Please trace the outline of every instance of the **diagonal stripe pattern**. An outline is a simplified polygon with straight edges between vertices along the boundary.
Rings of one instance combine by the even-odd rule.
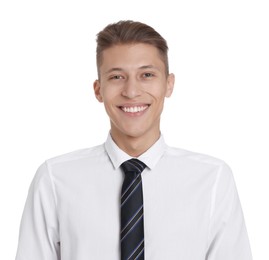
[[[130,159],[122,164],[121,167],[125,174],[125,178],[122,186],[121,201],[121,260],[144,260],[144,234],[143,211],[143,200],[142,183],[141,172],[145,169],[146,165],[142,162],[137,159]]]

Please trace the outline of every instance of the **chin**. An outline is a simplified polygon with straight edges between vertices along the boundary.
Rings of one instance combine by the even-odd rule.
[[[125,132],[125,134],[127,137],[134,138],[139,138],[144,136],[144,132],[138,131],[132,131],[130,132]]]

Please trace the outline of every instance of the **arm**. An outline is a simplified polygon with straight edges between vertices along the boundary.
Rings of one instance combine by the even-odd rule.
[[[60,260],[60,244],[58,228],[58,223],[56,209],[56,198],[51,177],[49,174],[46,163],[40,166],[30,187],[22,218],[21,223],[19,240],[16,260]]]
[[[219,171],[212,194],[212,205],[208,241],[208,248],[206,258],[206,260],[252,260],[251,252],[243,215],[238,195],[232,173],[228,166],[224,164]]]

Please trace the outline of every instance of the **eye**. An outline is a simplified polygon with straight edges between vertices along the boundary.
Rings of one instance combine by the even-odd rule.
[[[114,80],[118,80],[123,79],[123,76],[119,75],[113,75],[109,77],[109,79]]]
[[[146,72],[148,73],[144,73],[143,76],[145,78],[149,78],[154,77],[154,74],[152,73]]]

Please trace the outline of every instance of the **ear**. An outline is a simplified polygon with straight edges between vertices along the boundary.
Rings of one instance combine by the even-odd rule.
[[[174,88],[175,78],[174,74],[172,73],[170,73],[167,78],[167,84],[166,93],[166,97],[170,97],[172,94]]]
[[[100,102],[103,102],[103,100],[100,90],[101,89],[100,82],[99,80],[95,80],[93,84],[94,91],[96,99]]]

